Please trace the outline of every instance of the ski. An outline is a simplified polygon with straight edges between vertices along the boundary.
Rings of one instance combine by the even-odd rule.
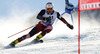
[[[35,44],[38,43],[43,43],[43,40],[33,40],[31,43]]]
[[[33,44],[43,43],[45,41],[41,40],[33,40],[33,41],[23,46],[27,46]],[[5,49],[16,48],[16,46],[12,44],[7,45],[5,48],[4,46]]]

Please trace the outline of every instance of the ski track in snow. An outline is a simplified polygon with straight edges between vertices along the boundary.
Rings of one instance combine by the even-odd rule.
[[[67,54],[77,54],[78,51],[77,39],[76,40],[75,39],[63,39],[63,38],[60,39],[59,37],[58,39],[55,40],[45,40],[44,43],[38,43],[38,44],[29,44],[27,43],[27,44],[24,44],[24,45],[22,44],[21,46],[20,43],[15,48],[8,48],[8,49],[2,48],[2,49],[0,49],[0,54],[66,54],[67,53]],[[28,44],[28,45],[27,44]]]
[[[44,39],[44,43],[33,44],[27,41],[27,40],[18,44],[15,48],[7,48],[9,49],[4,48],[5,46],[4,45],[0,43],[0,54],[67,54],[65,53],[70,54],[78,54],[78,36],[76,35],[72,37],[68,36],[56,36],[56,38]],[[80,48],[81,54],[100,54],[100,28],[92,28],[91,30],[91,28],[85,31],[85,32],[81,34],[80,39]]]
[[[19,31],[28,27],[28,24],[30,27],[30,23],[32,25],[38,21],[34,18],[36,17],[28,18],[32,15],[34,14],[32,13],[30,13],[21,15],[21,18],[19,13],[19,16],[17,12],[17,15],[15,14],[16,12],[13,13],[16,15],[12,15],[8,17],[10,19],[6,20],[2,20],[1,18],[0,23],[0,27],[1,25],[0,30],[1,30],[0,33],[1,33],[0,36],[0,54],[78,54],[78,34],[77,36],[78,26],[77,28],[78,20],[77,22],[78,17],[76,17],[74,25],[76,30],[72,32],[73,31],[68,30],[68,28],[63,24],[59,23],[54,27],[57,27],[53,29],[55,30],[50,34],[50,38],[49,36],[47,37],[48,36],[44,36],[48,38],[46,39],[45,37],[44,42],[45,43],[33,44],[28,41],[27,40],[20,43],[14,48],[10,48],[6,49],[5,47],[6,47],[5,45],[9,43],[15,39],[16,38],[20,37],[22,35],[27,33],[28,32],[27,30],[24,34],[24,32],[21,34],[11,38],[12,39],[6,39],[8,35],[10,35]],[[87,28],[90,30],[87,30],[83,33],[81,34],[80,41],[80,50],[81,52],[79,53],[84,54],[100,54],[100,28],[93,28],[91,29]],[[86,27],[86,28],[93,23],[89,22],[88,22],[85,20],[82,21],[85,22],[85,26],[84,24],[81,24],[83,28],[82,29]],[[69,23],[71,21],[69,17],[71,16],[66,15],[68,16],[64,16],[64,18],[66,18]],[[95,24],[98,24],[94,22],[93,25],[93,27],[96,27]],[[33,21],[36,20],[36,22]],[[25,23],[26,22],[28,23]],[[63,36],[64,35],[66,36]]]
[[[100,54],[100,28],[94,28],[87,30],[85,33],[81,34],[80,40],[81,38],[80,42],[82,42],[80,44],[81,54]]]
[[[0,54],[78,54],[78,37],[77,33],[77,27],[75,27],[76,29],[74,29],[74,31],[69,29],[67,26],[60,21],[59,20],[56,24],[56,26],[54,26],[52,32],[51,32],[45,36],[43,40],[44,40],[44,43],[34,44],[30,44],[29,41],[26,40],[22,42],[17,45],[16,46],[15,48],[11,48],[7,49],[5,48],[6,46],[4,45],[8,44],[17,38],[23,35],[28,33],[30,30],[24,32],[8,39],[7,37],[12,34],[19,32],[19,31],[24,29],[28,27],[28,25],[31,26],[28,24],[33,24],[34,23],[35,17],[31,18],[33,19],[29,18],[30,14],[29,15],[28,17],[27,14],[22,17],[16,17],[17,20],[15,20],[14,16],[13,19],[10,19],[5,22],[5,25],[3,21],[0,28],[1,31],[0,32],[3,34],[0,34],[0,35],[2,38],[0,40],[1,40],[0,45]],[[27,18],[30,19],[27,23]],[[29,22],[32,20],[33,22]],[[77,22],[74,23],[77,24]],[[23,19],[24,17],[24,21]],[[35,38],[34,36],[33,38]],[[29,40],[31,40],[30,38]],[[22,26],[23,25],[25,26]]]

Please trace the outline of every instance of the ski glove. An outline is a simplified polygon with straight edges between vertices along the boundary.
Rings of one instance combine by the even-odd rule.
[[[67,26],[71,29],[75,28],[72,26],[74,25],[67,24]]]

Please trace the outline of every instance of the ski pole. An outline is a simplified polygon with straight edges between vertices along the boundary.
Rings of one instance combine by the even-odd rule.
[[[7,38],[9,38],[16,35],[29,29],[35,26],[31,26],[31,27],[25,29],[19,32],[12,35]]]

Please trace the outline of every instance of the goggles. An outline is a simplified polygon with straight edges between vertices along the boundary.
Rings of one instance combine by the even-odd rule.
[[[47,11],[52,11],[54,9],[52,8],[47,8]]]

